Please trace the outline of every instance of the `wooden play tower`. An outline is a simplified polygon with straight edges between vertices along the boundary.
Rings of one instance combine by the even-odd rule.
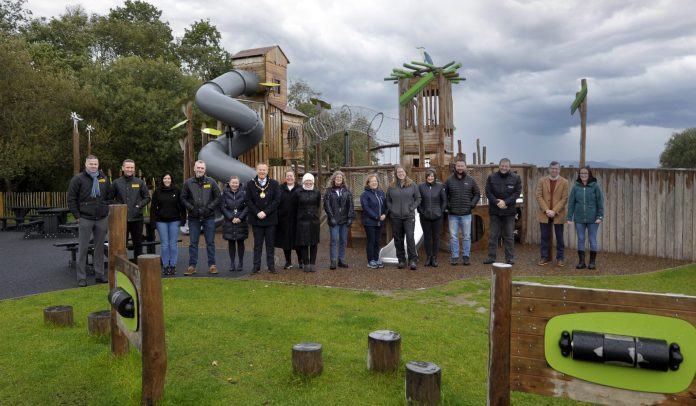
[[[391,76],[384,79],[398,82],[399,98],[399,127],[400,163],[404,166],[412,168],[443,167],[451,163],[454,153],[454,131],[452,85],[464,80],[457,71],[461,64],[450,63],[441,67],[437,67],[430,63],[413,61],[402,65],[409,70],[393,69]]]

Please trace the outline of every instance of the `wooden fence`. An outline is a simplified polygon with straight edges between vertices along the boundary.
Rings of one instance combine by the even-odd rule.
[[[696,195],[696,170],[646,169],[597,169],[591,170],[605,193],[604,221],[599,228],[598,241],[600,251],[617,252],[633,255],[639,255],[688,260],[696,260],[696,215],[694,215]],[[547,173],[546,168],[538,168],[527,172],[527,178],[524,185],[525,203],[530,207],[526,212],[528,225],[524,241],[531,243],[540,243],[540,234],[537,217],[538,206],[535,197],[535,190],[538,180]],[[566,225],[564,233],[567,247],[577,248],[577,240],[574,227]],[[578,168],[563,168],[561,174],[573,184],[578,174]]]
[[[67,207],[67,192],[27,192],[23,193],[13,192],[0,192],[0,217],[14,217],[11,207],[38,207],[42,206],[51,207]],[[38,214],[31,211],[29,215],[34,215]]]

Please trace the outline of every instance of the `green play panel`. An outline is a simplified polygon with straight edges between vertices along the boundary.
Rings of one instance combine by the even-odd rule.
[[[545,358],[549,365],[556,371],[587,381],[607,386],[637,391],[661,393],[679,393],[687,389],[693,380],[696,372],[696,329],[690,322],[680,319],[647,314],[610,312],[591,312],[561,315],[551,318],[546,326],[544,340]],[[665,340],[669,344],[674,342],[679,343],[684,360],[677,371],[670,370],[666,372],[574,360],[571,356],[563,357],[559,347],[559,340],[563,331],[571,333],[575,330]]]
[[[117,316],[121,321],[123,325],[127,327],[130,331],[134,332],[138,331],[139,324],[139,302],[137,292],[135,287],[131,280],[124,273],[116,271],[116,286],[120,287],[126,291],[133,298],[134,304],[134,318],[126,318],[119,315]]]

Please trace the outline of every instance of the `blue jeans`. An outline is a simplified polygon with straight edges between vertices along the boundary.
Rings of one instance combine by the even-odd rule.
[[[160,242],[161,260],[163,266],[176,266],[178,258],[178,247],[177,243],[179,232],[180,220],[168,222],[156,222],[156,227],[158,231]]]
[[[189,224],[190,239],[189,252],[189,265],[196,266],[198,259],[198,246],[201,230],[202,227],[206,243],[208,266],[214,265],[216,263],[215,258],[215,244],[214,240],[215,226],[215,221],[214,217],[209,217],[211,218],[201,220],[199,219],[189,218],[188,224]]]
[[[471,240],[471,229],[472,215],[455,215],[449,214],[448,218],[450,238],[451,258],[459,258],[459,231],[461,230],[463,238],[463,256],[470,256]]]
[[[553,226],[556,242],[556,260],[564,260],[564,240],[563,236],[564,228],[563,224],[544,223],[540,223],[540,232],[541,238],[540,253],[541,258],[551,259],[550,245],[551,237],[551,227]]]
[[[338,243],[338,258],[341,262],[345,260],[345,254],[347,242],[348,232],[348,228],[347,224],[337,225],[338,226],[329,227],[330,233],[330,261],[336,261],[337,257],[336,255],[337,245]]]
[[[577,242],[577,251],[585,251],[585,232],[587,229],[589,236],[590,250],[595,252],[599,250],[598,249],[597,238],[596,239],[599,224],[595,223],[575,223],[578,241]]]

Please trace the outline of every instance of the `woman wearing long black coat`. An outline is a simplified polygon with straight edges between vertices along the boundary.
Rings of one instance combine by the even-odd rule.
[[[247,219],[248,209],[245,200],[245,192],[237,176],[232,176],[227,184],[226,184],[222,195],[221,208],[224,218],[223,227],[223,238],[228,241],[228,248],[230,259],[230,272],[241,272],[243,268],[243,260],[245,248],[244,243],[248,236],[248,228]],[[236,265],[235,258],[238,255],[239,262]]]
[[[294,248],[298,258],[299,268],[303,266],[300,252],[295,243],[297,210],[296,193],[300,187],[295,181],[295,174],[292,170],[286,172],[285,177],[286,182],[280,185],[281,199],[278,209],[278,223],[276,227],[274,247],[283,249],[285,260],[284,270],[293,268],[291,259],[292,251]]]
[[[317,246],[319,242],[320,224],[320,214],[321,195],[318,191],[314,189],[314,178],[312,174],[308,173],[303,176],[302,188],[297,191],[297,211],[296,234],[295,243],[300,248],[305,272],[316,272],[316,266]]]

